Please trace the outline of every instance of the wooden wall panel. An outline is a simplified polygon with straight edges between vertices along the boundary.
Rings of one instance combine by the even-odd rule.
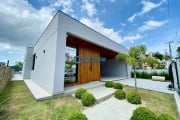
[[[94,59],[92,62],[88,61],[89,62],[85,61],[87,62],[80,62],[78,65],[78,83],[85,83],[96,80],[100,80],[100,62],[96,61],[98,60],[94,61]],[[78,53],[80,58],[90,58],[88,57],[95,58],[100,58],[100,54],[99,51],[88,46],[84,46],[80,45],[78,49],[79,52]]]

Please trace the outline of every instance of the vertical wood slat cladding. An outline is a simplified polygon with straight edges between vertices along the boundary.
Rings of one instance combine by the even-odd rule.
[[[94,62],[80,62],[78,65],[78,83],[85,83],[96,80],[100,80],[100,62],[96,61],[92,61]],[[79,48],[79,57],[84,58],[82,57],[87,58],[91,57],[96,58],[100,58],[100,54],[98,50],[91,48],[87,46],[80,45]]]

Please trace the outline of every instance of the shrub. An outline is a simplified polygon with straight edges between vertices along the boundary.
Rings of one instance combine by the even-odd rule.
[[[162,115],[158,116],[158,120],[175,120],[171,115],[167,114],[160,114]]]
[[[93,94],[86,92],[88,93],[84,93],[81,98],[81,101],[84,106],[89,106],[95,104],[96,99],[95,98]]]
[[[165,80],[170,80],[171,79],[168,73],[166,72],[155,72],[157,71],[152,72],[148,73],[150,72],[144,72],[146,71],[138,72],[137,70],[136,75],[137,78],[150,79],[153,77],[151,76],[164,76],[165,78]],[[134,72],[131,72],[131,75],[133,79],[134,77]]]
[[[143,107],[140,107],[136,108],[133,112],[132,120],[158,120],[155,114],[156,113],[154,113],[147,108]]]
[[[81,99],[82,95],[87,92],[87,90],[83,88],[80,88],[76,90],[75,95],[76,98]]]
[[[123,89],[123,85],[120,83],[113,83],[113,88],[116,89]]]
[[[120,99],[125,99],[126,97],[126,93],[122,90],[117,90],[114,92],[115,98]]]
[[[111,88],[112,86],[113,88],[113,82],[111,81],[106,81],[105,83],[105,87]]]
[[[132,103],[133,104],[141,104],[141,99],[140,95],[136,92],[132,92],[128,94],[127,97],[128,102]]]
[[[73,112],[68,116],[67,120],[88,120],[86,116],[82,113],[78,112]]]

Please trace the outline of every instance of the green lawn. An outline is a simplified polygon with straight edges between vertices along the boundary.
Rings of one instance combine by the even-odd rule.
[[[15,82],[10,82],[5,90],[5,91],[9,97],[9,101],[6,107],[6,112],[8,113],[7,120],[64,120],[67,115],[71,112],[75,110],[77,110],[82,111],[83,107],[80,101],[70,96],[57,98],[41,101],[36,101],[31,94],[26,86],[23,81],[13,81]],[[156,92],[140,89],[138,89],[139,94],[140,93],[143,100],[146,103],[147,107],[154,111],[154,112],[158,114],[162,113],[166,113],[170,114],[176,118],[178,118],[178,115],[176,106],[173,95]],[[134,88],[124,86],[124,90],[127,92],[134,91]]]
[[[138,91],[140,94],[142,99],[145,103],[146,107],[150,109],[156,113],[157,114],[167,113],[171,115],[178,120],[179,120],[178,118],[178,114],[176,105],[174,97],[174,95],[157,92],[151,91],[150,90],[138,89]],[[131,87],[125,86],[124,89],[127,93],[131,91],[134,91],[135,89]]]
[[[76,99],[70,96],[66,97],[56,98],[51,99],[42,101],[36,101],[31,94],[23,81],[13,81],[15,82],[10,82],[6,89],[5,88],[5,92],[7,92],[9,97],[9,101],[7,107],[7,113],[8,115],[7,120],[49,120],[47,119],[57,120],[57,117],[59,118],[58,120],[64,120],[64,117],[70,112],[68,111],[77,110],[82,110],[83,107],[81,103]]]

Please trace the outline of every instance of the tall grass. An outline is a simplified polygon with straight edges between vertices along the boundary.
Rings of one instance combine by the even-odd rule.
[[[142,71],[144,72],[136,72],[136,77],[139,78],[148,79],[152,79],[152,76],[164,76],[166,81],[171,80],[170,76],[169,75],[167,72],[152,72],[150,73],[146,72]],[[134,72],[131,72],[131,76],[134,77]]]
[[[0,120],[6,119],[5,118],[7,115],[6,111],[6,107],[8,100],[7,94],[3,93],[5,92],[0,91]]]

